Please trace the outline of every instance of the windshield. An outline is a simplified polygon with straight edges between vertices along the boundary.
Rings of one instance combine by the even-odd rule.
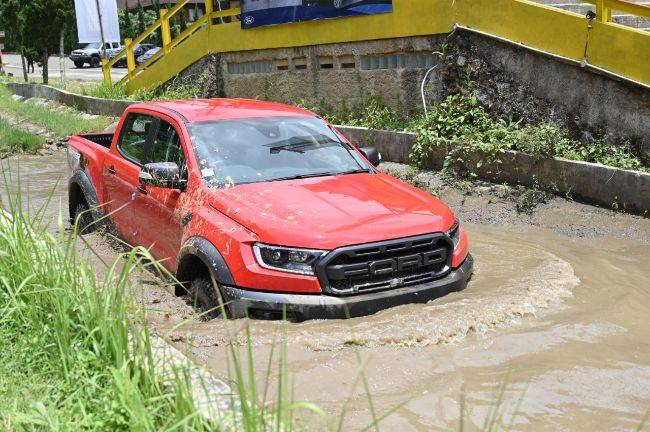
[[[190,127],[195,153],[204,179],[210,187],[228,187],[241,184],[335,175],[372,171],[366,162],[348,145],[340,140],[324,121],[311,117],[290,118],[286,117],[277,117],[194,123]]]
[[[99,42],[95,42],[97,43],[90,43],[83,45],[82,44],[82,49],[97,49],[101,47],[101,43]]]

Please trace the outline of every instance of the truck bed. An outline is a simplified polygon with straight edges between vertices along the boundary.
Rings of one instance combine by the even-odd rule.
[[[111,145],[114,135],[114,133],[92,133],[94,134],[77,135],[80,137],[90,141],[108,149],[110,149]]]

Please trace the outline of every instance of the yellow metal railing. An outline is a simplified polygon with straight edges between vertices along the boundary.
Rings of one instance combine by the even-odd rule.
[[[629,14],[646,18],[650,18],[650,6],[645,5],[623,0],[584,0],[587,2],[596,6],[596,19],[602,22],[612,22],[612,11],[615,10]]]
[[[240,9],[231,9],[213,12],[213,0],[205,0],[205,14],[190,25],[176,37],[172,39],[171,32],[170,19],[187,4],[189,0],[179,0],[171,9],[160,9],[160,17],[134,39],[125,39],[125,49],[109,60],[104,58],[102,67],[105,84],[112,84],[112,80],[110,70],[120,58],[126,57],[128,74],[116,84],[120,85],[134,78],[137,74],[151,65],[165,55],[170,53],[174,48],[193,35],[196,31],[211,25],[213,20],[240,14]],[[162,43],[161,50],[141,65],[136,65],[133,49],[160,28]]]
[[[525,0],[394,0],[394,13],[354,18],[357,22],[353,27],[348,20],[326,20],[306,22],[283,26],[269,26],[243,31],[238,23],[223,18],[240,15],[240,8],[213,12],[211,0],[205,0],[206,13],[175,38],[171,38],[169,19],[186,4],[188,0],[182,0],[167,11],[161,10],[160,18],[135,39],[125,41],[126,49],[111,60],[104,63],[104,75],[107,83],[111,83],[110,68],[119,58],[127,57],[128,73],[117,85],[124,85],[128,94],[140,89],[154,89],[210,53],[223,53],[386,39],[449,33],[456,27],[463,28],[499,38],[585,66],[593,67],[650,87],[650,62],[643,61],[650,50],[650,33],[610,23],[613,10],[650,18],[650,7],[623,0],[585,0],[597,6],[597,19],[589,25],[584,16]],[[136,66],[132,48],[160,28],[163,35],[163,48],[146,62]]]

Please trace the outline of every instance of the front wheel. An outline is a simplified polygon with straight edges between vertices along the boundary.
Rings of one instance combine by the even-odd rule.
[[[76,68],[83,68],[84,64],[84,62],[82,61],[76,60],[78,61],[74,61],[74,64]]]
[[[101,62],[99,57],[92,57],[90,61],[90,63],[91,67],[96,68],[97,68],[100,66]]]
[[[96,229],[93,216],[88,206],[85,202],[79,202],[75,208],[73,223],[76,225],[77,231],[80,234],[86,234],[90,233]]]
[[[189,293],[195,307],[204,312],[204,316],[209,319],[214,319],[222,316],[225,310],[227,317],[228,313],[227,307],[221,303],[221,297],[218,286],[215,286],[209,278],[202,276],[194,279],[191,283],[189,289]]]

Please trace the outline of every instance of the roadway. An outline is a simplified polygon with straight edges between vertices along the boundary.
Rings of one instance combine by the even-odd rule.
[[[91,68],[87,65],[80,69],[76,68],[71,60],[67,56],[64,60],[64,66],[66,78],[70,80],[85,81],[101,81],[103,78],[102,68]],[[5,71],[12,74],[17,77],[21,77],[23,72],[20,55],[14,54],[3,54],[2,62],[5,63],[4,67]],[[59,57],[50,57],[48,64],[50,78],[61,78]],[[126,75],[126,68],[113,68],[110,72],[114,82]],[[42,68],[35,64],[35,72],[27,74],[31,78],[38,78],[42,77]]]

